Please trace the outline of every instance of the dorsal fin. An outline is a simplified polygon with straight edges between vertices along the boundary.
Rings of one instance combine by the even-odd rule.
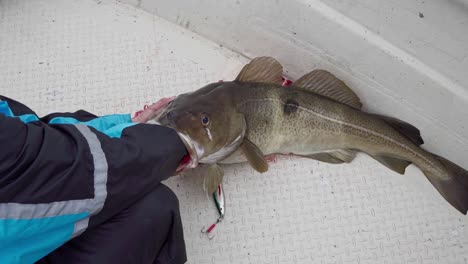
[[[304,89],[338,101],[348,105],[357,109],[361,109],[362,105],[359,98],[344,82],[337,78],[332,74],[324,70],[315,70],[303,76],[295,82],[294,81],[293,86],[299,87]]]
[[[424,144],[424,140],[422,138],[418,129],[412,125],[396,118],[381,115],[375,114],[370,114],[377,117],[383,120],[394,129],[410,140],[415,144],[418,146]]]
[[[251,62],[244,66],[234,81],[251,82],[258,82],[273,83],[280,84],[282,81],[283,67],[278,61],[273,58],[269,57],[256,57]]]

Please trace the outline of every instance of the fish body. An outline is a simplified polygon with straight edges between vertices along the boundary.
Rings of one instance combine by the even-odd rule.
[[[361,103],[356,94],[340,80],[328,72],[321,70],[316,70],[302,77],[291,86],[283,87],[278,80],[281,76],[283,70],[273,58],[261,57],[254,60],[243,69],[235,81],[211,84],[193,93],[186,94],[174,100],[159,120],[180,132],[204,150],[196,153],[197,162],[208,164],[207,174],[210,178],[207,185],[210,192],[222,181],[223,173],[216,164],[227,164],[247,162],[259,172],[265,172],[269,167],[263,157],[270,154],[293,154],[333,164],[350,163],[358,152],[366,153],[387,167],[403,175],[408,164],[413,164],[420,168],[429,180],[444,198],[462,213],[466,214],[468,207],[468,172],[459,166],[420,147],[423,142],[418,129],[398,119],[369,113],[361,111]],[[167,120],[167,113],[177,112],[179,117],[172,120]],[[203,124],[208,116],[210,120],[208,124]]]
[[[377,116],[368,114],[352,107],[317,94],[306,91],[293,86],[286,88],[280,85],[259,83],[228,83],[224,86],[217,87],[221,90],[225,89],[235,98],[237,111],[244,114],[247,124],[247,130],[245,136],[261,150],[265,155],[274,154],[292,154],[303,156],[320,153],[344,150],[358,150],[373,155],[389,155],[412,161],[417,164],[431,166],[437,170],[438,161],[429,154],[420,148]],[[219,163],[238,163],[247,161],[241,149],[237,149],[234,153],[219,161]]]

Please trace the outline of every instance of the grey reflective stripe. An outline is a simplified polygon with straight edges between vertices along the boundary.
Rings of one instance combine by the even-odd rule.
[[[96,135],[92,132],[88,126],[79,124],[75,126],[82,134],[86,139],[89,145],[91,154],[93,158],[94,164],[94,209],[90,212],[92,216],[93,215],[99,213],[103,207],[107,196],[107,186],[108,168],[108,164],[100,142]]]
[[[92,210],[94,201],[91,199],[87,199],[83,200],[77,200],[56,202],[45,204],[31,204],[9,203],[0,204],[0,219],[24,219],[39,218],[55,216],[60,215],[77,214],[78,213],[89,212]]]
[[[88,226],[89,220],[89,218],[85,218],[75,223],[74,231],[71,238],[72,238],[76,237],[80,235],[85,231]]]
[[[83,213],[86,212],[92,215],[99,213],[103,207],[107,196],[107,188],[108,164],[100,143],[97,137],[87,126],[79,124],[75,126],[82,134],[88,143],[94,164],[94,198],[90,199],[76,200],[37,204],[6,203],[0,204],[0,219],[26,219],[50,217],[64,215]],[[89,218],[76,222],[73,236],[81,234],[88,226]]]

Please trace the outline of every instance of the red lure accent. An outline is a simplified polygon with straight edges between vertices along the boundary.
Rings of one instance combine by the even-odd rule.
[[[215,228],[216,224],[212,224],[207,230],[206,232],[209,233]]]

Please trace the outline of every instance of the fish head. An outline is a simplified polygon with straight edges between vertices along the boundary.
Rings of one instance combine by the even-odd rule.
[[[190,155],[191,161],[187,168],[194,168],[200,163],[204,163],[213,164],[227,157],[239,147],[243,140],[246,129],[246,122],[243,114],[238,113],[228,89],[219,89],[227,85],[236,85],[227,83],[212,83],[194,92],[182,94],[178,96],[166,106],[156,119],[159,124],[169,127],[175,130],[184,142]]]

